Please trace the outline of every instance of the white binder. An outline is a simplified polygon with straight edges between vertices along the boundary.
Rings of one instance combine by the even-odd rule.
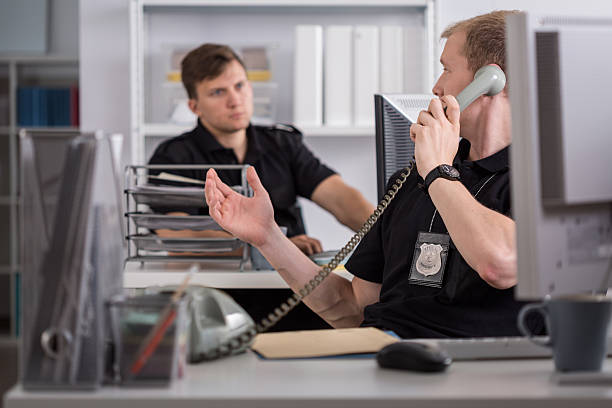
[[[403,34],[404,44],[404,89],[403,93],[412,94],[418,94],[431,92],[431,88],[429,88],[427,75],[427,50],[422,46],[424,38],[424,28],[420,26],[411,26],[403,26],[404,36]]]
[[[298,25],[295,28],[294,73],[293,122],[299,126],[322,126],[322,62],[323,58],[322,35],[322,27],[317,25]]]
[[[354,122],[355,126],[368,127],[374,127],[374,94],[379,91],[379,30],[377,26],[355,26],[354,33],[354,79],[353,83],[354,95]]]
[[[353,42],[353,30],[352,26],[330,26],[326,28],[325,47],[324,70],[325,75],[324,98],[324,121],[327,126],[350,126],[352,122],[352,71],[353,54],[352,50]]]
[[[404,35],[402,26],[382,26],[380,33],[380,93],[404,93]]]

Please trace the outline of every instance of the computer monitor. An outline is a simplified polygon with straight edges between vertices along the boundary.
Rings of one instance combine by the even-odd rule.
[[[612,40],[612,19],[560,18],[521,13],[507,17],[507,69],[512,116],[512,137],[511,154],[513,213],[517,227],[518,285],[516,296],[522,300],[585,292],[603,292],[609,287],[612,270],[612,168],[609,163],[612,152],[612,105],[609,100],[612,90],[612,55],[609,51]]]
[[[375,118],[376,152],[377,182],[378,202],[384,197],[388,180],[395,172],[407,166],[414,156],[414,144],[410,138],[409,133],[410,125],[416,121],[421,110],[427,110],[433,95],[405,94],[375,94]]]

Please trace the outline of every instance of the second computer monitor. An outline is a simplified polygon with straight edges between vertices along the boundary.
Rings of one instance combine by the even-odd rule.
[[[410,125],[416,121],[421,110],[426,110],[434,95],[406,94],[375,94],[376,150],[377,182],[378,201],[382,199],[386,192],[386,186],[390,177],[397,171],[407,166],[414,157],[414,144],[410,138]]]
[[[612,61],[609,45],[612,41],[612,20],[539,16],[521,13],[507,17],[507,51],[509,86],[512,115],[512,136],[511,157],[513,212],[517,227],[518,286],[516,293],[519,299],[529,299],[585,292],[603,292],[609,287],[612,270],[612,168],[609,163],[612,152],[612,108],[608,98],[612,93],[612,76],[609,71]]]

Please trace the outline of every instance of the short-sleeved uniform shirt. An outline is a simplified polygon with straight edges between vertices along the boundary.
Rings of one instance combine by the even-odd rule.
[[[358,278],[382,284],[379,302],[365,307],[363,325],[392,330],[404,338],[471,337],[519,335],[516,325],[517,312],[524,303],[515,301],[513,288],[502,290],[490,286],[469,266],[451,241],[441,288],[414,284],[409,278],[417,235],[421,231],[428,232],[435,209],[431,199],[419,185],[424,181],[414,169],[381,218],[364,238],[345,267]],[[480,203],[502,214],[511,216],[511,209],[508,158],[508,147],[486,158],[475,161],[467,161],[470,145],[468,141],[463,138],[453,165],[460,171],[460,181],[473,195],[489,179],[476,198]],[[436,213],[430,231],[436,233],[448,233],[441,216]],[[390,180],[389,186],[400,176],[398,171]]]
[[[247,150],[243,164],[249,164],[255,167],[263,185],[270,195],[277,224],[288,227],[287,236],[293,236],[305,233],[301,212],[297,206],[297,196],[301,196],[309,199],[317,186],[325,179],[336,173],[320,162],[304,144],[301,133],[296,129],[288,125],[265,126],[250,125],[246,130],[248,143]],[[198,120],[198,125],[191,131],[163,142],[159,145],[150,159],[149,164],[240,164],[233,150],[223,147],[205,127]],[[241,184],[239,171],[226,170],[218,172],[220,179],[229,185],[237,185]],[[172,173],[201,180],[205,180],[205,170],[173,170]],[[195,209],[183,208],[177,209],[163,208],[155,211],[182,211],[192,214],[207,214],[207,208]]]

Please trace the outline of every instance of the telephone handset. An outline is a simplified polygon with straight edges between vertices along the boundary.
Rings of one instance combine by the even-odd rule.
[[[232,353],[232,341],[241,346],[250,341],[258,333],[265,332],[296,306],[322,282],[356,246],[377,221],[409,176],[415,164],[414,159],[404,170],[367,220],[361,228],[335,256],[328,264],[323,266],[316,276],[307,283],[299,292],[294,294],[265,318],[253,329],[227,342],[224,346],[219,348],[219,352],[216,356],[226,355]],[[456,96],[461,112],[481,95],[494,96],[505,88],[506,78],[504,72],[496,65],[487,65],[482,67],[475,73],[474,80]]]
[[[475,74],[474,80],[463,89],[456,97],[461,111],[462,111],[481,95],[494,96],[504,89],[506,82],[506,76],[499,66],[492,64],[481,67]]]

